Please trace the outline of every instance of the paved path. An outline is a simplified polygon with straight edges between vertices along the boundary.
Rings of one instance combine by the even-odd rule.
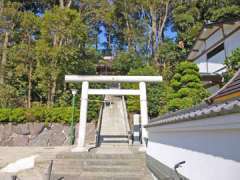
[[[103,112],[101,128],[100,135],[102,144],[107,143],[128,143],[127,135],[127,130],[126,128],[123,109],[122,98],[117,96],[108,96],[105,98],[111,102],[109,105],[105,105]]]
[[[2,169],[7,166],[7,165],[12,163],[12,164],[21,159],[27,158],[35,155],[39,155],[38,156],[35,160],[42,159],[50,159],[55,157],[57,153],[64,152],[68,152],[73,147],[67,146],[63,146],[59,147],[0,147],[0,169]],[[39,172],[34,169],[13,173],[14,172],[10,173],[0,172],[0,180],[10,180],[12,175],[16,175],[23,180],[41,180]]]

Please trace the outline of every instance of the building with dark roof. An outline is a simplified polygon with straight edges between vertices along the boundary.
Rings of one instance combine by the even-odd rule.
[[[202,79],[204,82],[206,87],[211,87],[217,85],[221,85],[222,81],[222,75],[226,70],[224,63],[225,59],[230,56],[235,49],[240,47],[240,19],[219,22],[215,23],[210,23],[205,25],[200,32],[187,58],[188,60],[193,62],[197,64],[199,68]],[[218,86],[209,92],[214,92],[220,87]]]
[[[201,104],[191,108],[174,112],[152,119],[145,127],[148,132],[147,161],[148,166],[159,179],[173,179],[180,176],[184,179],[205,180],[210,180],[214,179],[223,180],[227,179],[236,180],[240,179],[240,144],[238,143],[240,138],[240,68],[233,78],[224,86]],[[175,169],[180,162],[184,162],[181,168]]]

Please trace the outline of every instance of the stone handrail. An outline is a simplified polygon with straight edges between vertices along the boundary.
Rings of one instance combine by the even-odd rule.
[[[124,122],[125,126],[128,136],[129,136],[131,132],[130,129],[128,118],[127,107],[126,106],[126,102],[124,96],[122,96],[122,102],[124,117]],[[130,137],[127,138],[130,140]]]

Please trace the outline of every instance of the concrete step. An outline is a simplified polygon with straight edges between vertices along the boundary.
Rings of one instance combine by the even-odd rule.
[[[145,159],[145,154],[143,153],[125,154],[106,154],[100,153],[102,154],[94,153],[90,153],[86,152],[82,153],[74,152],[69,152],[65,153],[60,153],[56,155],[56,159],[115,159],[127,159],[125,160],[134,159]],[[119,153],[122,150],[118,150],[114,149]]]
[[[128,136],[126,135],[103,135],[99,138],[101,138],[101,144],[106,143],[123,143],[128,144],[129,140],[128,141]]]
[[[150,176],[146,176],[140,175],[142,176],[136,175],[131,175],[123,174],[125,175],[108,174],[101,175],[99,174],[88,174],[84,173],[86,174],[75,175],[59,174],[54,174],[51,178],[51,180],[58,180],[62,178],[63,179],[64,177],[64,180],[149,180],[154,179]]]
[[[126,166],[111,166],[113,167],[107,166],[109,167],[103,166],[98,166],[78,167],[70,166],[72,167],[66,166],[60,166],[54,165],[52,171],[55,175],[56,174],[62,173],[71,175],[85,173],[104,173],[115,174],[116,172],[120,174],[130,174],[141,175],[145,170],[146,169],[142,167],[138,167],[130,166],[132,167]]]
[[[120,166],[141,166],[143,162],[144,163],[146,163],[142,160],[137,159],[127,160],[129,161],[118,159],[120,160],[114,160],[114,161],[110,159],[97,160],[97,161],[93,159],[77,159],[67,160],[57,159],[53,161],[54,166],[57,165],[63,165],[71,167],[72,166],[82,167],[83,166]],[[46,167],[46,163],[47,164],[51,163],[48,161],[41,161],[41,160],[35,162],[36,166],[41,167]]]
[[[91,176],[105,176],[109,177],[134,176],[139,176],[139,177],[147,175],[147,171],[144,169],[133,169],[125,170],[128,168],[122,169],[113,169],[111,170],[110,168],[102,169],[98,168],[96,172],[96,170],[94,167],[92,170],[88,169],[83,171],[84,170],[77,170],[79,169],[69,171],[69,169],[62,169],[56,170],[58,169],[53,169],[52,174],[65,175],[73,175],[78,176],[76,175]]]

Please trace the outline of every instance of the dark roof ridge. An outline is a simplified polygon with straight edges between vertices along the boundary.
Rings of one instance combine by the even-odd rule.
[[[235,113],[240,113],[240,99],[239,97],[235,99],[223,102],[224,103],[215,103],[210,105],[200,106],[194,106],[195,108],[188,109],[177,111],[178,112],[168,114],[168,116],[162,116],[152,119],[149,124],[145,125],[146,128],[151,127],[167,124],[171,124],[188,121],[192,121],[206,118],[211,117],[213,117]]]
[[[219,94],[231,85],[235,80],[236,79],[237,79],[239,75],[240,77],[240,67],[238,70],[230,80],[220,89],[212,95],[206,99],[205,100],[206,103],[211,104],[213,103],[215,97],[219,95]]]

